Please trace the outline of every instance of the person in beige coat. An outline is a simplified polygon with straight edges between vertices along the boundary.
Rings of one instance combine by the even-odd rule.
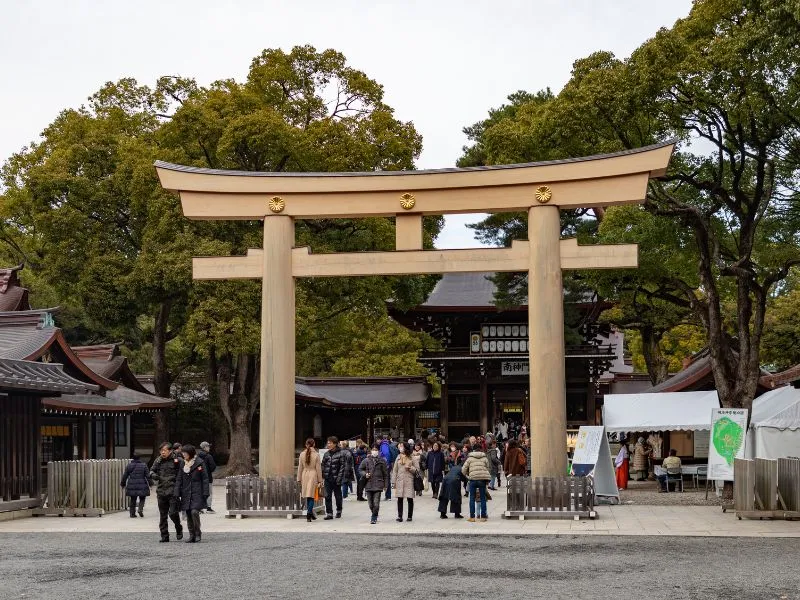
[[[306,499],[307,507],[307,521],[310,522],[317,519],[314,513],[315,497],[319,486],[323,483],[320,457],[315,447],[315,443],[314,439],[308,438],[305,444],[305,449],[300,454],[297,475],[297,480],[301,485],[301,496]]]
[[[411,522],[413,517],[414,499],[415,492],[414,487],[414,477],[419,474],[419,465],[418,458],[414,458],[412,454],[412,449],[408,444],[400,443],[398,447],[399,454],[394,463],[392,475],[392,479],[395,483],[395,496],[397,499],[398,513],[397,522],[403,522],[403,499],[406,499],[408,504],[408,513],[407,522]]]

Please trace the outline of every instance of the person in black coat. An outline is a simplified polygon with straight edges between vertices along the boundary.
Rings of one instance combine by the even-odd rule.
[[[452,465],[444,479],[442,488],[439,497],[439,503],[438,510],[442,519],[446,519],[448,502],[450,503],[450,512],[454,513],[455,518],[463,518],[461,511],[462,498],[461,493],[461,484],[468,481],[466,476],[462,475],[462,464]]]
[[[175,481],[184,464],[183,459],[175,456],[172,451],[172,447],[169,442],[163,442],[160,446],[158,456],[151,467],[150,476],[156,483],[156,497],[160,516],[159,527],[161,535],[161,542],[169,542],[168,518],[172,520],[175,527],[177,540],[183,539],[183,529],[180,521],[178,500],[174,496]]]
[[[120,484],[121,487],[126,488],[126,494],[129,498],[129,510],[131,519],[136,517],[137,500],[138,498],[138,513],[139,517],[143,517],[143,510],[146,497],[150,495],[150,487],[152,484],[147,465],[141,461],[139,455],[134,455],[132,462],[128,464],[123,474]]]
[[[427,460],[428,480],[431,484],[433,492],[433,498],[438,498],[440,486],[443,480],[445,459],[439,442],[433,442],[432,450],[427,453]]]
[[[187,524],[190,536],[186,543],[201,542],[200,511],[206,507],[209,493],[209,482],[205,464],[196,454],[194,446],[186,444],[181,448],[184,461],[183,467],[178,473],[175,483],[174,496],[180,500],[181,509],[187,512]]]

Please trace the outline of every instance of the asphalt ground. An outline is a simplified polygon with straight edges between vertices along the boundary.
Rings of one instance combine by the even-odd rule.
[[[209,533],[201,544],[158,543],[158,534],[122,533],[0,534],[0,599],[124,599],[333,598],[337,600],[385,598],[572,598],[667,598],[800,599],[800,546],[796,539],[683,538],[676,537],[492,536],[384,535],[275,533]]]

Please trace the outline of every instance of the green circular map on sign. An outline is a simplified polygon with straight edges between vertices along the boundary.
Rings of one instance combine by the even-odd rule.
[[[735,457],[742,445],[744,439],[743,428],[737,423],[727,417],[723,417],[715,423],[712,442],[718,454],[725,459],[728,465],[732,465]]]

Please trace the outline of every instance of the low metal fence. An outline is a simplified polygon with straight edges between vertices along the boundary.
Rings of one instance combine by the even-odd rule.
[[[34,516],[50,515],[65,516],[100,516],[105,513],[126,510],[129,504],[124,489],[119,485],[126,467],[131,461],[127,459],[107,459],[100,460],[56,461],[47,463],[47,490],[42,507],[33,511]]]
[[[515,476],[508,479],[507,490],[507,504],[506,517],[529,518],[595,518],[593,478],[584,476],[538,477]]]
[[[305,516],[307,510],[305,499],[301,497],[301,484],[292,477],[270,477],[263,479],[255,475],[226,477],[226,517],[285,517],[289,518]],[[324,509],[321,498],[315,502],[315,513]]]
[[[792,458],[782,458],[777,460],[756,458],[755,460],[743,459],[734,459],[734,490],[736,514],[738,518],[771,518],[800,519],[800,459]]]

